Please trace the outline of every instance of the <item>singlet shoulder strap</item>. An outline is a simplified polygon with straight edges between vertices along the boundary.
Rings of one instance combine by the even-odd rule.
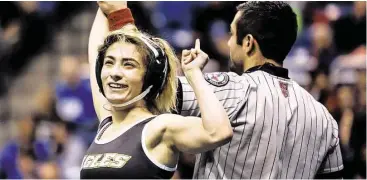
[[[98,129],[98,133],[107,123],[112,122],[112,117],[110,116],[108,117],[107,117],[99,123]]]
[[[158,116],[153,116],[151,117],[146,119],[141,122],[141,124],[145,124],[149,122]]]

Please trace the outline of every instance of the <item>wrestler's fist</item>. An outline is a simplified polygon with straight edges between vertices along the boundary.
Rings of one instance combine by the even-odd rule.
[[[186,73],[191,71],[192,70],[202,70],[207,63],[209,58],[208,59],[208,55],[200,49],[200,41],[198,38],[195,43],[195,49],[187,50],[183,50],[182,55],[181,62],[182,70],[184,71],[185,75]]]
[[[127,1],[99,1],[97,2],[100,8],[104,14],[108,15],[113,12],[118,10],[127,8]]]

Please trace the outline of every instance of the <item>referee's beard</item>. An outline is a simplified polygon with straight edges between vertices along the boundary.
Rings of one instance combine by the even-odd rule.
[[[242,63],[240,64],[235,64],[233,61],[233,60],[230,61],[230,65],[229,69],[230,71],[235,73],[239,75],[242,75],[244,71],[243,72],[243,67]]]

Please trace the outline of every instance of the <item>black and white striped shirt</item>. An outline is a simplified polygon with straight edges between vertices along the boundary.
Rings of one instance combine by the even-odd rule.
[[[324,106],[315,100],[309,93],[288,77],[288,73],[286,69],[267,64],[252,68],[240,76],[234,73],[212,73],[204,75],[218,98],[225,108],[230,118],[234,133],[233,139],[227,144],[208,152],[197,155],[193,179],[217,179],[280,178],[284,179],[305,178],[314,178],[316,174],[336,172],[342,170],[343,166],[339,144],[338,127],[336,122]],[[199,107],[194,92],[184,77],[180,77],[182,88],[180,114],[187,116],[200,116]]]

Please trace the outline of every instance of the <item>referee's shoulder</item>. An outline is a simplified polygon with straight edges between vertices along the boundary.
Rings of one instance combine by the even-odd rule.
[[[293,83],[292,83],[295,89],[295,91],[299,92],[298,95],[299,96],[301,95],[303,97],[304,101],[307,101],[312,104],[318,113],[326,116],[331,116],[331,115],[327,109],[324,104],[321,103],[317,100],[315,98],[311,93],[297,83],[295,82]]]
[[[248,75],[245,73],[244,73],[240,75],[236,73],[232,72],[225,72],[225,73],[229,78],[230,83],[243,84],[247,86],[252,88],[256,88],[258,86],[258,82],[254,80],[254,78],[253,77]]]
[[[311,95],[306,89],[302,88],[302,90],[308,95],[311,100],[315,107],[315,108],[320,115],[322,115],[323,119],[324,119],[328,121],[335,121],[335,120],[331,114],[326,106],[314,98],[315,97]]]
[[[230,72],[222,72],[227,75],[228,75],[229,79],[232,80],[242,80],[243,78],[243,76],[236,74],[238,73]]]
[[[205,80],[210,84],[219,88],[224,87],[232,86],[242,84],[256,87],[257,83],[254,82],[253,78],[250,76],[243,74],[240,75],[236,73],[232,72],[206,72],[208,73],[203,73]],[[182,84],[188,84],[188,82],[185,76],[178,76],[179,82]]]

